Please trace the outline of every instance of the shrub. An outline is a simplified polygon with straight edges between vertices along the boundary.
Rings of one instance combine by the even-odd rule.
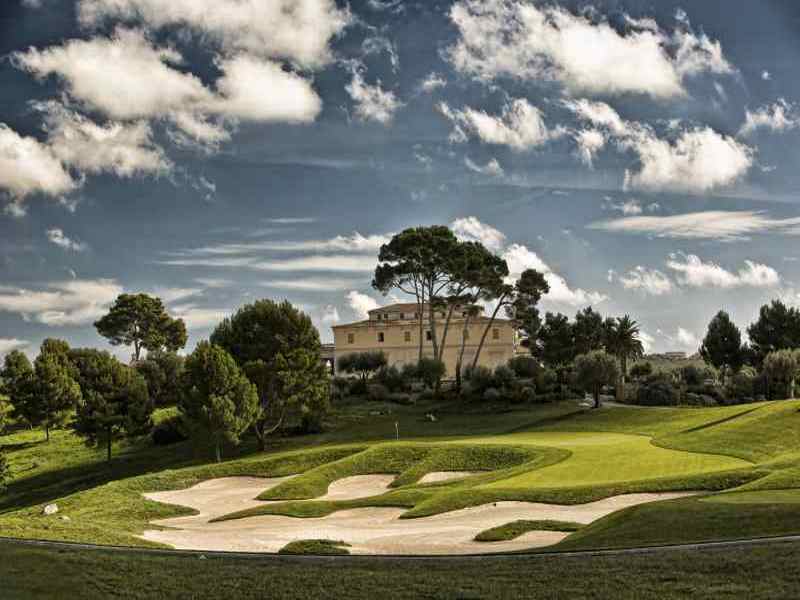
[[[650,377],[643,383],[639,387],[637,394],[636,403],[643,406],[674,406],[678,404],[680,396],[679,392],[673,384],[668,376],[659,374]]]
[[[559,388],[558,376],[555,371],[549,368],[543,368],[537,375],[535,382],[537,391],[544,393],[559,393]]]
[[[155,426],[151,433],[151,438],[154,444],[158,446],[165,446],[181,442],[188,439],[188,433],[182,417],[179,415],[175,415],[162,421]]]
[[[464,375],[465,380],[469,383],[469,387],[472,392],[480,395],[493,384],[492,372],[487,367],[481,366],[477,366],[473,368],[471,367],[466,369]]]
[[[500,400],[503,396],[502,392],[496,388],[490,387],[483,392],[482,397],[485,402],[496,402]]]
[[[509,367],[505,365],[496,366],[493,376],[493,382],[495,387],[502,389],[512,387],[516,380],[515,372]]]
[[[630,370],[630,375],[633,380],[636,381],[642,380],[647,378],[653,374],[653,365],[649,362],[635,364]]]
[[[385,386],[379,383],[372,383],[367,386],[367,391],[369,399],[375,401],[383,401],[387,400],[390,394],[389,389]]]
[[[443,362],[432,358],[424,358],[418,362],[416,370],[418,378],[425,383],[428,388],[433,388],[439,382],[446,372],[446,367]]]
[[[522,385],[514,392],[513,397],[514,401],[518,403],[536,403],[538,398],[535,387],[531,385]]]
[[[508,366],[518,378],[527,379],[534,379],[541,370],[539,363],[533,357],[523,356],[513,357],[509,362]]]
[[[387,357],[382,351],[371,351],[348,354],[339,358],[336,365],[336,370],[350,374],[357,374],[361,379],[365,381],[374,373],[387,366]]]
[[[398,392],[403,391],[406,387],[408,380],[405,378],[403,373],[395,366],[390,366],[381,368],[373,379],[377,383],[379,383],[386,387],[390,392]]]

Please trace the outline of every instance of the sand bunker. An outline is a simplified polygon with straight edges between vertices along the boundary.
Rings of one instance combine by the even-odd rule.
[[[142,538],[163,543],[178,549],[262,552],[276,552],[291,541],[310,539],[329,539],[346,541],[352,554],[470,554],[539,548],[557,543],[568,534],[558,532],[530,532],[514,540],[490,543],[473,541],[476,533],[517,520],[560,520],[587,524],[608,514],[629,506],[691,495],[687,493],[636,494],[619,496],[583,505],[567,506],[520,502],[499,502],[416,519],[398,519],[405,510],[392,508],[364,508],[340,511],[321,518],[298,518],[268,515],[209,524],[211,519],[265,503],[254,499],[261,492],[279,484],[289,478],[262,479],[245,477],[233,477],[208,481],[185,490],[146,494],[147,499],[194,508],[200,514],[154,521],[156,525],[171,529],[145,531]],[[332,483],[325,498],[341,500],[372,495],[384,491],[392,479],[387,474],[351,477]]]
[[[432,472],[425,475],[417,482],[421,484],[432,483],[438,483],[457,479],[461,479],[478,474],[478,472],[458,471],[442,471],[438,472]]]

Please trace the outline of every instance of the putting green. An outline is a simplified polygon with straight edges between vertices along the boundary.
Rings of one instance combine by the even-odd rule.
[[[578,487],[692,475],[751,467],[751,463],[741,459],[725,456],[665,449],[652,445],[648,437],[636,435],[607,433],[562,432],[556,433],[543,432],[539,433],[523,433],[473,440],[473,443],[501,443],[526,444],[562,448],[571,452],[571,457],[554,465],[520,474],[481,486],[488,489]]]

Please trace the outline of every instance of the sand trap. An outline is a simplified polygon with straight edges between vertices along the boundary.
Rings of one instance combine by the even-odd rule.
[[[316,500],[348,500],[373,496],[380,495],[388,491],[390,485],[395,478],[395,475],[359,475],[344,478],[331,483],[326,494]]]
[[[430,483],[436,483],[448,481],[456,479],[461,479],[478,474],[478,472],[458,471],[442,471],[438,472],[433,472],[426,474],[417,482],[421,484]]]
[[[469,554],[538,548],[555,544],[568,534],[559,532],[530,532],[515,540],[489,543],[472,541],[476,533],[520,519],[535,520],[547,519],[587,523],[628,506],[692,495],[688,493],[634,494],[619,496],[583,505],[567,506],[520,502],[501,502],[459,510],[424,518],[399,520],[404,509],[386,508],[364,508],[340,511],[323,518],[298,518],[268,515],[217,523],[208,523],[215,517],[264,503],[253,499],[260,493],[282,482],[288,478],[261,479],[236,477],[208,481],[185,490],[147,494],[148,499],[195,508],[200,514],[157,521],[153,524],[172,529],[144,531],[143,538],[182,549],[263,552],[276,552],[291,541],[309,539],[341,540],[351,545],[350,552],[356,554]],[[392,477],[384,475],[349,477],[331,485],[327,496],[344,500],[348,493],[362,497],[374,494],[376,489],[383,490]]]

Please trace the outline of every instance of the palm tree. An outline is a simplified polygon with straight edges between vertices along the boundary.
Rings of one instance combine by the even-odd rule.
[[[625,383],[627,376],[627,368],[628,360],[641,358],[644,354],[644,347],[639,337],[640,331],[638,323],[626,315],[615,320],[611,318],[607,324],[607,337],[606,344],[607,350],[618,358],[620,366],[619,382],[617,386],[617,401],[625,401]]]

